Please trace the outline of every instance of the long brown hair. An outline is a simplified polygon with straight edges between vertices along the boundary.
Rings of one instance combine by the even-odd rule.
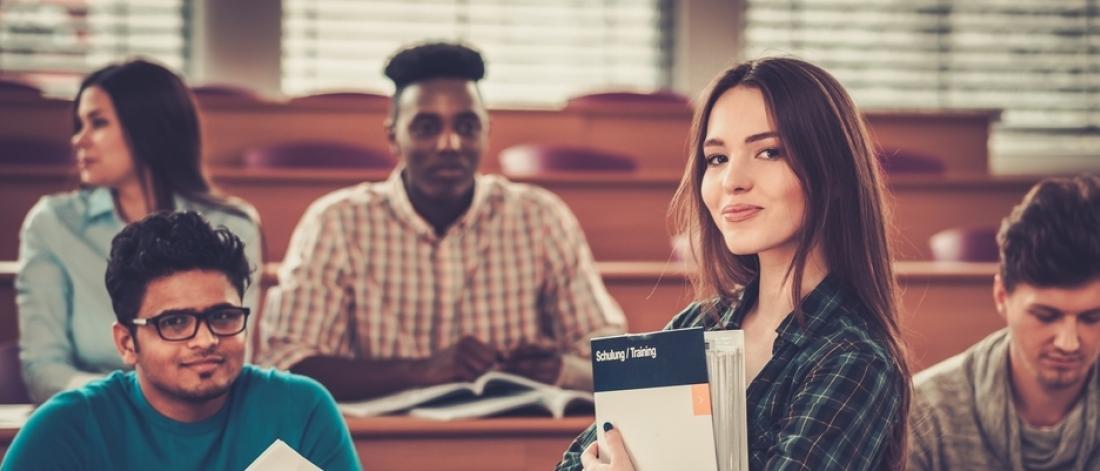
[[[853,293],[869,316],[869,322],[885,342],[905,383],[901,399],[902,413],[891,434],[883,464],[894,470],[904,468],[907,436],[906,417],[910,402],[909,369],[899,325],[899,310],[887,226],[890,217],[879,167],[869,135],[856,105],[835,78],[819,67],[797,59],[775,57],[747,62],[726,70],[711,83],[693,121],[688,163],[670,209],[679,232],[687,235],[699,269],[692,279],[699,299],[730,299],[736,291],[760,274],[757,255],[736,255],[729,251],[721,233],[704,204],[700,190],[706,164],[703,146],[712,110],[718,98],[733,87],[744,86],[760,90],[788,157],[787,161],[799,180],[804,193],[805,205],[797,249],[788,272],[793,282],[792,300],[797,321],[801,322],[802,279],[806,261],[816,241],[820,241],[830,273]]]
[[[93,72],[83,79],[75,99],[73,111],[74,133],[80,132],[81,127],[76,108],[82,94],[90,87],[99,87],[109,96],[116,110],[117,116],[132,151],[135,170],[151,212],[176,210],[173,197],[177,194],[187,199],[250,219],[258,224],[258,216],[230,199],[223,196],[213,187],[204,173],[201,160],[201,139],[198,113],[191,92],[178,76],[161,65],[142,60],[133,60],[125,63],[108,65]]]

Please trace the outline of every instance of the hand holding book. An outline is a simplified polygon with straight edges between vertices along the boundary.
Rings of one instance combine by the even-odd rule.
[[[614,470],[627,469],[649,470],[678,469],[729,471],[747,469],[746,392],[744,372],[744,343],[743,330],[704,332],[700,327],[647,333],[597,338],[592,340],[596,417],[603,429],[597,429],[597,440],[581,456],[586,469]]]
[[[581,457],[581,462],[585,471],[634,471],[634,467],[627,452],[620,432],[614,428],[610,422],[603,423],[605,443],[604,449],[600,449],[598,442],[592,442],[585,450]],[[602,458],[607,463],[601,462]]]

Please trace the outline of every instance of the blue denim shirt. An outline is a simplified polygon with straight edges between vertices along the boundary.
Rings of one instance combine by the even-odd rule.
[[[106,188],[92,188],[45,196],[28,212],[21,229],[18,271],[15,282],[20,334],[19,338],[21,365],[30,395],[37,403],[68,387],[80,375],[89,373],[98,375],[125,367],[114,347],[112,329],[115,316],[105,285],[104,276],[112,238],[126,226],[115,208],[111,191]],[[257,221],[178,197],[174,201],[178,210],[194,210],[204,215],[214,227],[223,225],[244,241],[248,260],[256,269],[252,285],[245,294],[244,304],[253,308],[257,305],[261,257],[260,233]],[[246,205],[240,205],[242,211],[255,215],[255,210]]]

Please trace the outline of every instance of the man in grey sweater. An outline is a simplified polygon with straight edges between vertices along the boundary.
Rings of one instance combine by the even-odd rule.
[[[1100,354],[1100,176],[1048,179],[1036,185],[1002,223],[997,239],[1000,252],[999,274],[994,277],[993,293],[997,310],[1008,325],[965,351],[916,375],[914,400],[910,416],[909,470],[960,470],[983,469],[1014,470],[1100,470],[1100,378],[1097,359]]]

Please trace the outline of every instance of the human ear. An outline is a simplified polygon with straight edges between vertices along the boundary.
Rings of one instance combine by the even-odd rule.
[[[1003,284],[1003,281],[998,273],[994,276],[993,291],[993,297],[998,315],[1007,322],[1006,310],[1007,296],[1008,294]]]
[[[137,355],[138,351],[136,339],[130,330],[117,322],[112,325],[112,330],[115,347],[124,363],[130,366],[134,366],[137,362]]]

